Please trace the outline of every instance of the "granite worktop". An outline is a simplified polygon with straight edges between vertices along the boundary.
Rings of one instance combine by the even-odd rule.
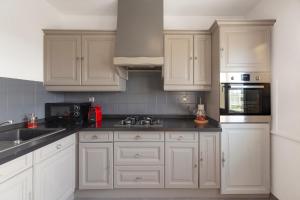
[[[196,131],[200,133],[203,132],[220,132],[222,131],[219,123],[209,118],[209,124],[200,125],[196,125],[193,121],[193,116],[155,116],[155,118],[159,118],[162,122],[162,127],[121,127],[115,126],[122,119],[124,119],[124,116],[104,116],[102,123],[71,124],[67,123],[62,124],[54,122],[48,123],[40,123],[38,128],[53,128],[62,129],[61,131],[54,134],[50,134],[40,138],[32,140],[20,145],[16,145],[12,143],[8,143],[0,140],[0,164],[4,163],[31,152],[46,145],[61,139],[65,137],[78,132],[82,130],[87,131]],[[22,124],[7,127],[4,129],[22,128]],[[0,135],[2,131],[6,131],[0,128]]]

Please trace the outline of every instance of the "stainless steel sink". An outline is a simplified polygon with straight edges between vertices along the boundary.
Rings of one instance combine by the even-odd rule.
[[[53,134],[61,131],[64,129],[52,129],[48,128],[34,129],[30,129],[22,128],[20,129],[15,129],[3,132],[0,133],[0,141],[6,141],[13,142],[16,144],[20,144],[23,142],[24,142],[50,134]]]

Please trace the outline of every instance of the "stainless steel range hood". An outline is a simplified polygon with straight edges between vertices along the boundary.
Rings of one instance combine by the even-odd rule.
[[[148,68],[162,66],[164,62],[163,55],[163,0],[119,0],[118,3],[117,29],[116,46],[114,61],[114,65],[119,66],[124,66],[132,68],[136,67],[143,68]]]

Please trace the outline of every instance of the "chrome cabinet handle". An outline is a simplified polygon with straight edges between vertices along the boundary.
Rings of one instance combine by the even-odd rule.
[[[135,153],[135,158],[140,158],[141,155],[137,153],[136,155]]]
[[[193,60],[193,57],[190,57],[190,60]]]
[[[195,57],[195,60],[199,59],[197,58],[199,57]]]
[[[62,148],[62,145],[60,144],[59,143],[56,147],[58,150]]]
[[[138,135],[137,136],[136,134],[135,139],[140,139],[142,137]]]
[[[98,136],[97,135],[93,135],[92,138],[93,139],[98,139]]]
[[[136,177],[135,180],[137,181],[142,180],[142,177]]]
[[[181,136],[180,136],[176,139],[179,140],[181,140],[185,137]]]
[[[194,164],[194,168],[197,168],[199,166],[196,164]]]
[[[222,153],[222,167],[224,167],[226,159],[225,161],[225,155],[223,151]]]

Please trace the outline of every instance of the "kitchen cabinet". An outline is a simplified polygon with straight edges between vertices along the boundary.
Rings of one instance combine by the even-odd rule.
[[[33,182],[32,181],[32,168],[30,168],[0,184],[0,199],[3,200],[32,200],[32,191],[33,193],[32,186]]]
[[[261,124],[222,124],[221,149],[222,162],[221,173],[222,180],[221,183],[221,194],[270,194],[270,131],[269,124],[259,123]]]
[[[219,37],[215,37],[215,38],[219,44],[220,62],[220,72],[271,72],[271,40],[272,28],[276,20],[237,20],[239,21],[231,20],[217,20],[213,26],[212,25],[211,31],[217,33]]]
[[[112,189],[113,187],[113,132],[105,131],[83,131],[79,133],[79,185],[79,189]]]
[[[111,34],[112,35],[82,35],[82,42],[83,43],[82,50],[83,57],[82,66],[82,85],[114,85],[118,86],[119,82],[119,77],[113,64],[114,51],[115,45],[115,35]]]
[[[81,35],[77,34],[73,35],[49,35],[45,36],[44,41],[44,85],[80,85],[81,81]]]
[[[220,188],[220,133],[213,133],[208,132],[210,133],[202,133],[200,134],[199,153],[199,186],[201,189],[212,188]]]
[[[198,188],[198,144],[194,142],[166,142],[165,145],[165,188]]]
[[[53,200],[63,200],[67,199],[72,196],[75,190],[75,135],[72,135],[53,143],[35,151],[34,154],[34,166],[33,170],[34,174],[34,199]]]
[[[80,143],[79,146],[79,189],[112,189],[113,187],[113,143]]]
[[[115,43],[115,32],[103,31],[72,31],[44,30],[44,82],[45,88],[49,91],[124,91],[126,88],[126,81],[122,78],[119,77],[120,70],[117,70],[113,64],[113,60]]]
[[[164,147],[164,132],[154,131],[122,131],[118,132],[114,132],[114,188],[164,188],[164,164],[165,160]]]
[[[211,83],[211,37],[210,33],[195,34],[191,33],[173,32],[167,32],[165,36],[165,53],[164,76],[164,90],[171,91],[194,91],[209,90]]]

